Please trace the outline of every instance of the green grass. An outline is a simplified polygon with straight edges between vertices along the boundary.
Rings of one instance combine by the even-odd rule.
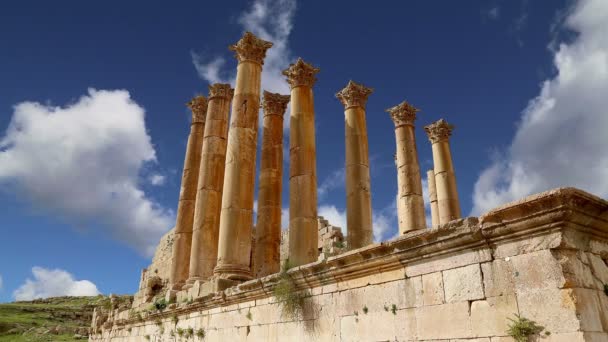
[[[0,305],[0,342],[41,341],[78,341],[73,338],[75,331],[90,327],[93,309],[97,306],[109,306],[109,298],[105,296],[96,296],[94,297],[61,297],[25,302],[4,303]],[[56,327],[61,327],[61,334],[55,335],[51,333],[45,334],[33,332],[37,330],[41,331],[54,329]],[[19,333],[9,334],[8,332],[17,329]],[[34,331],[23,334],[23,333],[35,327]]]
[[[66,335],[52,335],[42,336],[28,335],[24,335],[18,334],[20,335],[0,335],[0,342],[45,342],[50,341],[54,342],[56,341],[61,342],[86,341],[86,339],[74,339],[72,334]]]

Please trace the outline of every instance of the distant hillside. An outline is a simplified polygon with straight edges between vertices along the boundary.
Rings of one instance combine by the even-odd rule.
[[[100,295],[92,297],[59,297],[0,304],[0,342],[43,341],[81,341],[88,338],[88,328],[90,327],[94,308],[100,306],[108,308],[111,300],[106,296]]]

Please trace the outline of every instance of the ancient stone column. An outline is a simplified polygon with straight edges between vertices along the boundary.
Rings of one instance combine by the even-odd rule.
[[[226,154],[230,104],[234,91],[229,84],[217,83],[209,86],[209,101],[202,153],[201,163],[198,180],[196,208],[195,208],[192,244],[192,251],[190,255],[190,263],[188,285],[192,285],[195,281],[209,278],[212,274],[217,261],[217,256],[219,229],[219,221],[221,205]]]
[[[390,114],[395,125],[395,131],[397,150],[398,194],[397,202],[399,233],[403,234],[409,231],[426,228],[426,223],[424,209],[424,204],[420,171],[414,132],[414,123],[418,109],[404,101],[398,105],[387,110]]]
[[[221,279],[238,280],[251,279],[252,273],[250,269],[251,237],[253,218],[255,167],[257,143],[258,117],[262,67],[266,52],[273,44],[260,39],[247,31],[242,38],[234,45],[230,46],[230,50],[234,51],[238,62],[235,92],[232,107],[232,113],[229,130],[221,212],[217,266],[213,272]]]
[[[264,112],[263,121],[263,132],[261,154],[261,166],[260,170],[257,212],[257,222],[255,231],[254,272],[256,277],[261,277],[279,272],[280,268],[281,213],[282,204],[281,197],[282,193],[283,159],[283,118],[290,96],[277,94],[265,91],[262,104]]]
[[[427,170],[427,181],[429,193],[429,197],[430,205],[432,227],[437,227],[439,224],[439,216],[437,200],[437,196],[435,178],[434,170]]]
[[[448,222],[461,217],[461,214],[458,197],[454,170],[450,151],[449,138],[453,129],[453,125],[447,123],[443,118],[436,122],[425,127],[425,130],[432,144],[432,148],[434,167],[434,171],[439,219],[439,224],[444,224]]]
[[[289,263],[292,267],[316,261],[318,257],[317,189],[316,162],[315,131],[314,120],[314,103],[312,87],[316,80],[315,75],[320,70],[305,62],[300,58],[283,71],[291,88],[290,139],[290,196],[289,253]]]
[[[198,180],[199,170],[201,155],[200,153],[203,145],[203,135],[205,124],[207,109],[207,99],[203,96],[196,96],[187,104],[192,111],[192,115],[191,128],[188,140],[184,165],[174,233],[174,242],[172,254],[172,260],[170,277],[169,281],[171,289],[179,291],[188,277],[188,273],[193,229],[193,220],[195,208],[195,203],[197,192],[196,187]]]
[[[371,194],[371,187],[367,132],[365,114],[365,107],[368,96],[372,93],[372,89],[356,83],[350,80],[346,87],[335,95],[345,107],[345,163],[347,208],[347,245],[349,249],[356,249],[372,243],[373,239]]]

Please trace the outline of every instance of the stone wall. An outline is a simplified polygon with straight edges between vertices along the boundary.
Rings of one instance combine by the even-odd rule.
[[[140,307],[145,303],[150,301],[150,296],[160,295],[167,283],[168,282],[171,270],[172,258],[172,253],[174,238],[174,229],[171,229],[161,238],[150,265],[146,268],[142,270],[139,287],[137,292],[134,297],[133,307]]]
[[[453,221],[433,229],[410,232],[396,239],[347,252],[292,269],[288,273],[297,288],[310,294],[305,303],[303,317],[294,321],[283,314],[271,292],[281,277],[274,275],[246,282],[221,292],[172,305],[164,311],[142,312],[141,319],[123,312],[90,339],[96,341],[187,341],[399,341],[498,342],[515,341],[505,333],[515,314],[535,321],[544,328],[538,341],[608,341],[608,297],[604,289],[608,281],[608,202],[578,190],[566,188],[543,193],[496,209],[480,217]],[[204,339],[194,336],[186,338],[190,331],[206,333]]]

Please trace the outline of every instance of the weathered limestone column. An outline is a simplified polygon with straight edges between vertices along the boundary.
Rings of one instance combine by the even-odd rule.
[[[420,171],[415,138],[414,127],[414,122],[416,118],[416,114],[419,110],[405,101],[398,105],[387,110],[390,114],[395,125],[395,131],[397,150],[398,196],[397,202],[399,226],[399,233],[403,234],[409,231],[426,228],[426,222],[424,210],[424,204]]]
[[[349,249],[356,249],[371,244],[373,240],[371,193],[371,185],[369,164],[368,141],[365,114],[365,107],[368,97],[373,90],[350,80],[346,87],[335,95],[345,107],[345,136],[346,160],[345,167],[347,203],[347,245]]]
[[[200,161],[201,157],[200,152],[203,145],[203,138],[207,109],[207,99],[203,96],[196,96],[187,104],[192,112],[192,117],[191,128],[188,140],[184,165],[174,233],[174,242],[172,254],[172,260],[170,277],[169,281],[171,289],[179,291],[188,277],[188,275],[193,229],[193,220],[195,208],[195,202],[197,193],[196,186],[198,180]]]
[[[300,58],[283,72],[291,88],[290,139],[290,199],[289,254],[289,262],[292,267],[316,261],[318,257],[317,189],[316,156],[314,115],[314,102],[312,88],[316,80],[315,76],[320,70],[305,62]]]
[[[221,206],[228,131],[228,121],[231,101],[234,91],[229,84],[217,83],[209,86],[209,100],[201,163],[198,180],[196,205],[194,217],[194,224],[190,262],[188,285],[192,284],[197,280],[208,279],[212,274],[217,261],[220,210]]]
[[[437,227],[439,224],[439,216],[437,200],[437,194],[436,187],[434,170],[427,170],[427,181],[429,193],[429,197],[430,205],[432,227]]]
[[[444,224],[448,222],[461,217],[461,213],[459,203],[455,177],[449,143],[449,138],[453,129],[453,125],[447,123],[443,118],[436,122],[425,127],[425,130],[432,144],[432,149],[434,166],[434,170],[439,218],[439,224]]]
[[[283,118],[290,96],[277,94],[265,91],[262,104],[264,111],[263,123],[264,127],[262,141],[257,214],[257,222],[255,231],[254,272],[256,277],[261,277],[279,272],[280,268],[281,215],[282,201],[281,202],[283,169]]]
[[[242,38],[234,45],[230,46],[230,50],[234,51],[238,62],[236,82],[228,139],[226,164],[225,168],[221,211],[217,265],[214,272],[220,279],[239,280],[251,279],[252,275],[250,268],[251,239],[253,220],[255,169],[257,142],[258,118],[262,65],[267,51],[273,44],[260,39],[247,31]]]

